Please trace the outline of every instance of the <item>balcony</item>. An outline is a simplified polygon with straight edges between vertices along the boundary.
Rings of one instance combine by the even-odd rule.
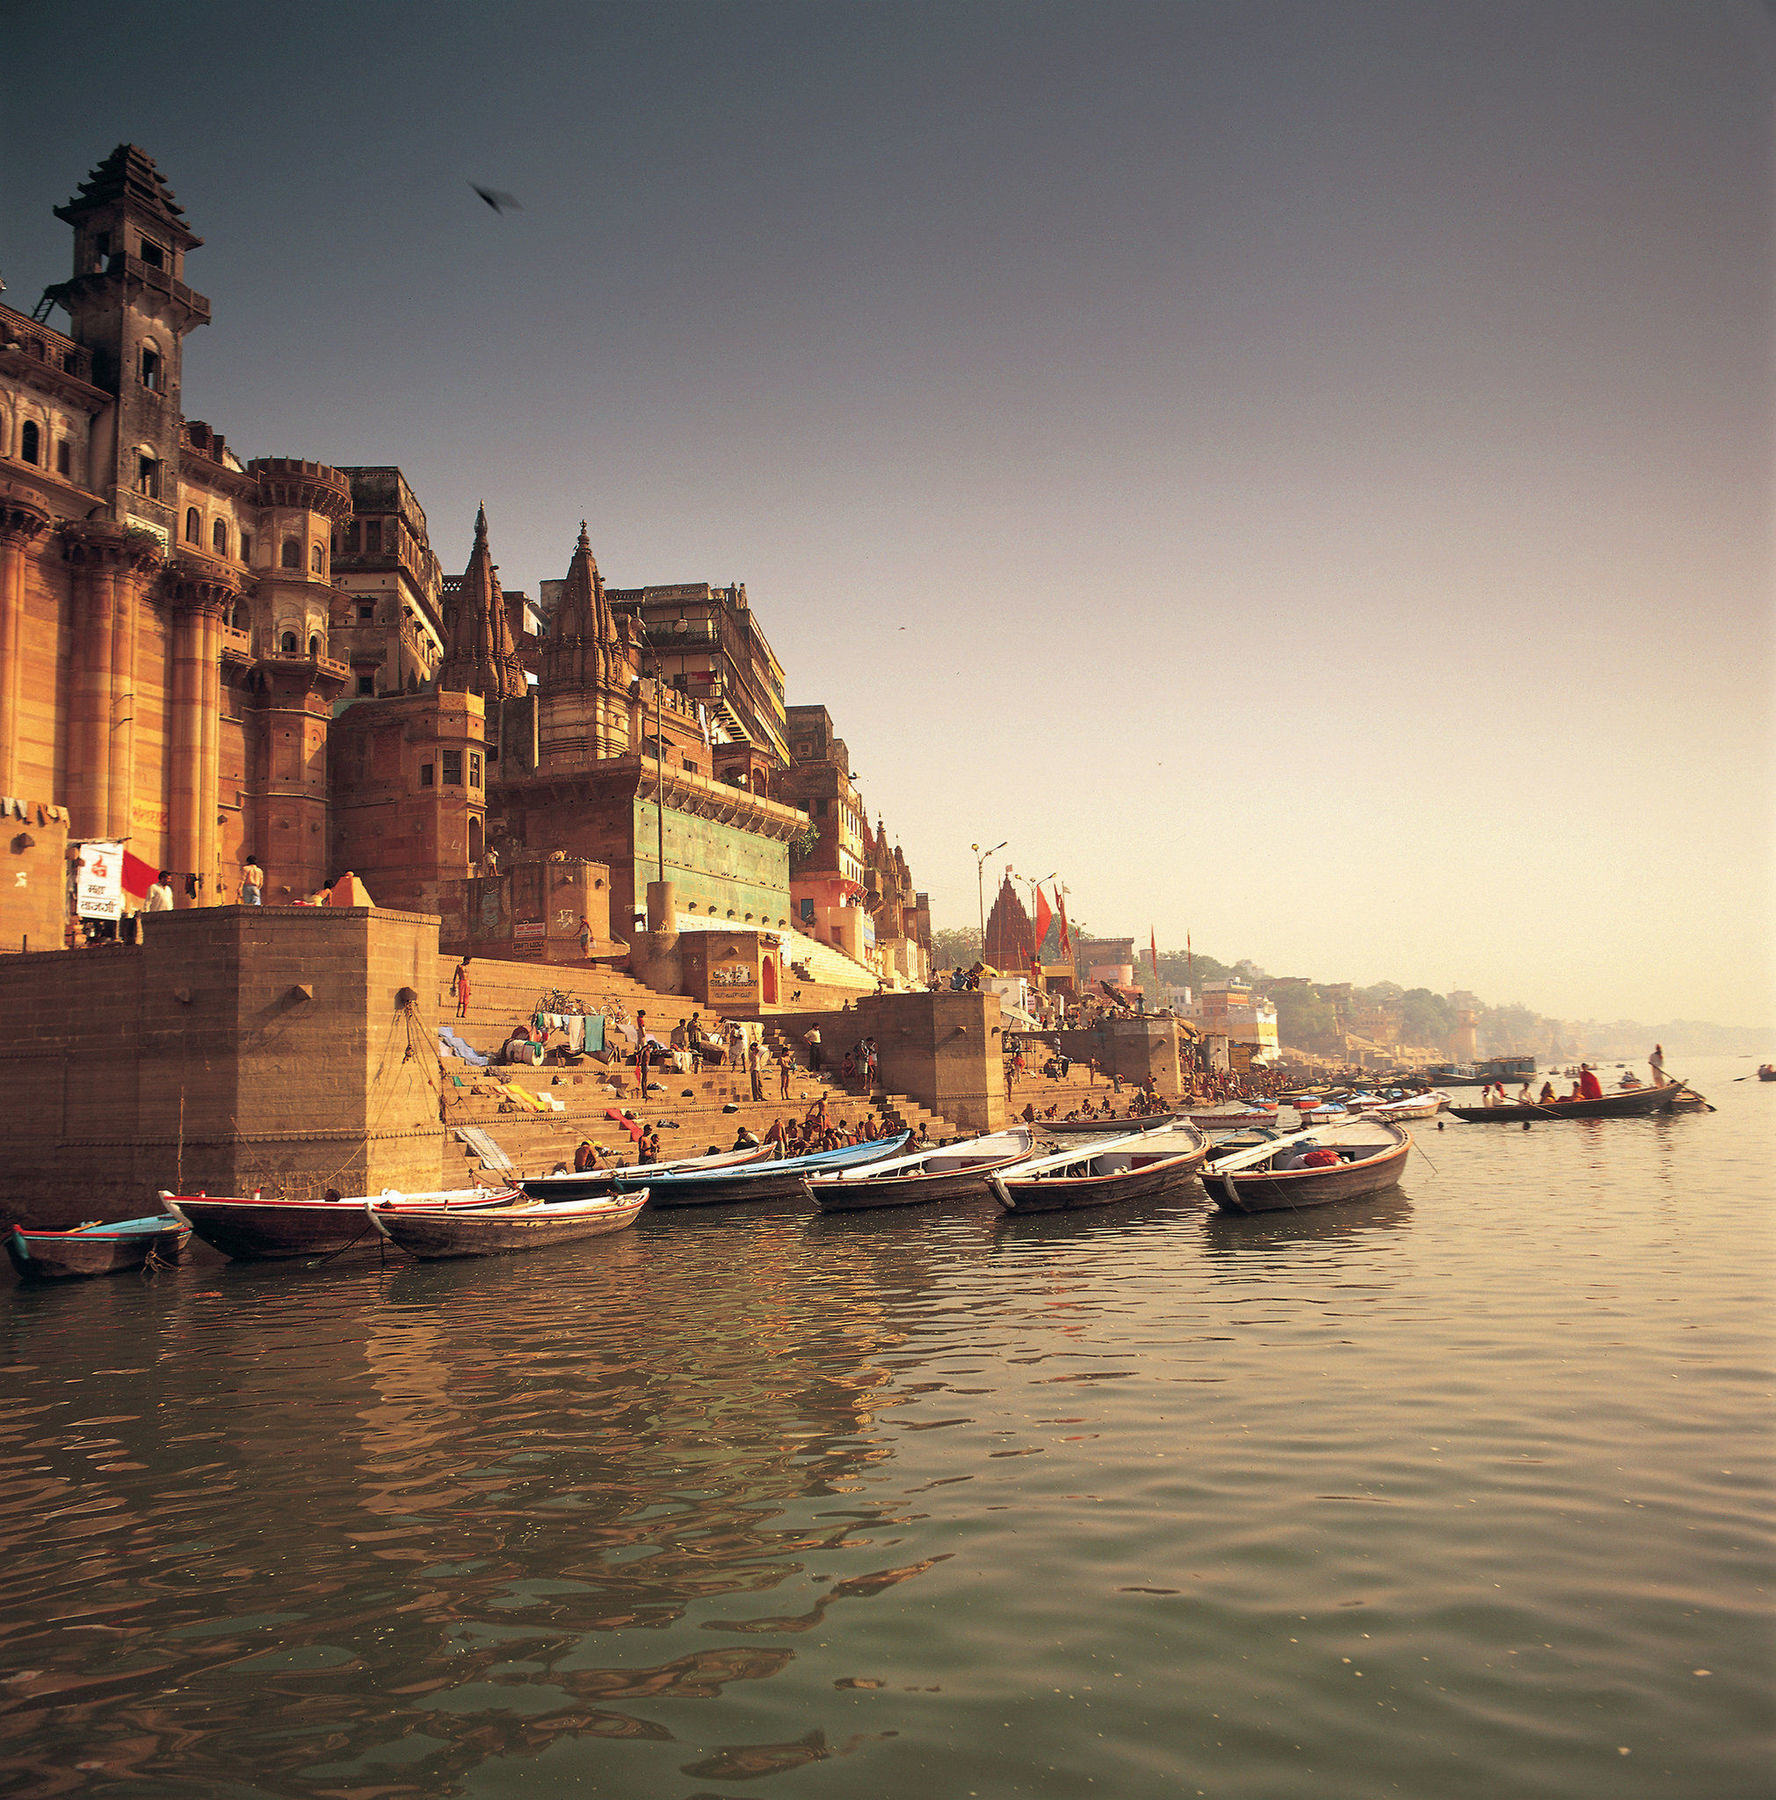
[[[92,354],[60,333],[9,309],[0,308],[0,348],[13,350],[90,385],[92,381]]]

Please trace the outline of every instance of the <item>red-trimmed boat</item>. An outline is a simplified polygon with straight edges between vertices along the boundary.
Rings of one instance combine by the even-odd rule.
[[[1661,1087],[1647,1086],[1606,1092],[1594,1098],[1556,1099],[1547,1103],[1522,1104],[1517,1102],[1489,1107],[1449,1106],[1451,1116],[1465,1121],[1499,1123],[1542,1120],[1590,1119],[1649,1116],[1671,1112],[1692,1092],[1683,1083],[1673,1082]],[[1693,1095],[1691,1106],[1702,1097]]]
[[[338,1254],[356,1247],[376,1248],[382,1241],[366,1210],[373,1203],[394,1208],[469,1210],[505,1204],[524,1197],[514,1188],[496,1190],[481,1188],[415,1193],[387,1192],[381,1195],[317,1200],[293,1200],[258,1196],[243,1198],[161,1194],[164,1205],[202,1240],[233,1260],[286,1260]]]
[[[39,1230],[13,1225],[6,1239],[7,1251],[20,1278],[33,1281],[90,1277],[141,1268],[150,1261],[169,1264],[179,1259],[189,1238],[191,1229],[174,1215],[162,1214],[109,1223],[95,1222],[65,1230]]]
[[[1209,1153],[1208,1140],[1200,1130],[1183,1120],[1104,1141],[1078,1143],[1059,1152],[990,1172],[987,1181],[1003,1210],[1019,1214],[1079,1209],[1156,1198],[1189,1187]]]
[[[471,1208],[434,1207],[372,1202],[367,1210],[373,1228],[408,1255],[424,1260],[471,1258],[554,1247],[616,1232],[630,1226],[647,1203],[650,1191],[643,1187],[612,1195],[551,1202],[515,1193],[507,1203]]]
[[[1217,1208],[1230,1213],[1261,1213],[1304,1209],[1373,1195],[1398,1185],[1411,1147],[1411,1136],[1398,1126],[1372,1115],[1341,1124],[1299,1132],[1215,1159],[1201,1174],[1202,1185]]]
[[[1034,1131],[1024,1124],[1006,1130],[848,1170],[819,1173],[803,1178],[803,1189],[824,1214],[988,1197],[988,1175],[1029,1158],[1036,1144]]]

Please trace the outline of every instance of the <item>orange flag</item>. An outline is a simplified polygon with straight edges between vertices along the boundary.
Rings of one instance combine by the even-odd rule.
[[[1062,953],[1070,958],[1072,953],[1072,949],[1064,899],[1057,889],[1061,927],[1059,946]]]
[[[1038,887],[1037,894],[1037,907],[1034,925],[1034,945],[1033,960],[1039,960],[1041,950],[1053,917],[1053,911],[1046,895]]]
[[[1154,973],[1157,981],[1159,973],[1156,939],[1153,928],[1150,926],[1150,954]]]

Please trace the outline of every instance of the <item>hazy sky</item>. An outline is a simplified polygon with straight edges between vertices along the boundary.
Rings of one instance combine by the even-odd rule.
[[[1011,841],[994,866],[1065,879],[1076,919],[1316,978],[1462,987],[1560,1015],[1772,1021],[1772,23],[1749,4],[986,4],[270,5],[7,7],[0,268],[21,309],[68,272],[68,233],[49,213],[119,140],[147,148],[208,243],[187,264],[216,321],[188,343],[184,401],[241,451],[404,467],[447,569],[464,564],[479,498],[509,586],[564,573],[582,515],[611,583],[744,579],[798,701],[826,703],[942,926],[975,920],[972,842]],[[499,218],[469,192],[469,179],[517,193],[525,210]]]

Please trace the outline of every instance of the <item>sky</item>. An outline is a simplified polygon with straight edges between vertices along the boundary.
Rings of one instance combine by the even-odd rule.
[[[582,516],[608,583],[744,582],[798,704],[824,703],[940,926],[975,923],[977,866],[1064,881],[1074,920],[1294,976],[1470,990],[1558,1016],[1773,1025],[1773,727],[1772,14],[1750,0],[1171,4],[455,4],[94,4],[72,26],[52,8],[10,7],[0,138],[0,269],[20,310],[68,272],[69,233],[50,213],[118,141],[149,150],[206,243],[186,263],[215,320],[187,342],[183,402],[246,455],[401,465],[420,497],[446,569],[465,564],[479,500],[508,587],[564,574]],[[513,192],[523,210],[495,215],[468,183]]]

